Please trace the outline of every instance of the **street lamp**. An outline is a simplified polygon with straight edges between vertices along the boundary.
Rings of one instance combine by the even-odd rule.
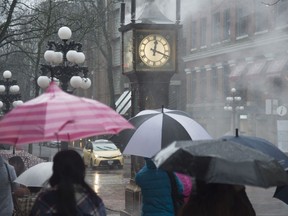
[[[87,77],[88,73],[88,68],[84,66],[79,66],[79,64],[83,64],[85,60],[85,54],[81,51],[82,47],[82,44],[71,41],[68,42],[72,35],[71,31],[68,27],[64,26],[58,30],[58,35],[63,43],[59,43],[52,41],[48,41],[48,49],[44,54],[44,59],[50,64],[42,64],[41,67],[42,74],[37,80],[37,84],[42,88],[47,88],[51,80],[53,80],[60,83],[62,89],[67,92],[73,92],[69,90],[68,91],[69,81],[72,88],[80,88],[87,89],[91,86],[91,80]],[[50,78],[46,76],[50,73]],[[84,75],[81,78],[80,74]]]
[[[233,112],[232,113],[232,130],[233,134],[236,128],[236,124],[238,127],[238,118],[237,111],[239,111],[244,110],[244,106],[243,106],[240,104],[242,99],[241,97],[237,95],[237,90],[234,88],[233,88],[230,90],[231,94],[230,96],[226,97],[226,103],[228,103],[224,106],[224,110]]]
[[[72,35],[71,31],[68,27],[64,26],[58,30],[58,35],[62,42],[63,43],[59,43],[52,41],[48,41],[48,49],[44,54],[44,59],[50,64],[41,64],[41,70],[42,74],[37,80],[37,84],[42,88],[47,88],[51,80],[55,81],[59,83],[60,81],[61,88],[66,92],[72,93],[73,91],[68,89],[69,85],[69,80],[71,88],[79,88],[88,89],[91,85],[91,80],[87,77],[88,73],[88,68],[84,66],[78,66],[84,63],[85,59],[85,54],[81,51],[82,47],[82,44],[71,41],[68,42]],[[68,149],[68,142],[61,142],[61,150]],[[50,77],[46,76],[50,73]],[[82,77],[80,76],[82,73]]]
[[[19,93],[20,89],[21,88],[17,85],[17,81],[15,80],[11,80],[12,74],[9,70],[7,70],[3,72],[3,74],[4,80],[0,80],[0,110],[1,108],[4,114],[8,113],[12,108],[17,106],[23,104],[23,101],[21,99],[21,94]],[[13,154],[15,154],[15,146],[13,146]]]
[[[20,88],[17,84],[17,81],[15,80],[11,80],[12,74],[9,70],[7,70],[3,72],[3,74],[4,80],[0,80],[0,110],[1,108],[4,114],[5,114],[10,111],[11,108],[14,107],[19,106],[17,105],[23,104],[23,101],[19,99],[21,99],[21,95],[19,92]]]

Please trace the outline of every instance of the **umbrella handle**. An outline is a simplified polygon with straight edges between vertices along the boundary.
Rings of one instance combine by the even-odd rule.
[[[239,135],[238,128],[236,128],[235,131],[236,134],[235,135],[237,138]]]

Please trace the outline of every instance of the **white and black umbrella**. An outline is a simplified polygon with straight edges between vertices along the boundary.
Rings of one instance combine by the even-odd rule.
[[[178,110],[171,110],[163,108],[159,110],[145,110],[140,112],[134,117],[128,121],[137,129],[131,130],[125,130],[119,133],[121,134],[115,136],[114,139],[121,140],[122,144],[127,144],[124,150],[124,154],[146,157],[150,158],[163,148],[167,146],[174,141],[179,140],[192,140],[211,139],[211,137],[205,129],[198,123],[190,117],[188,113]]]

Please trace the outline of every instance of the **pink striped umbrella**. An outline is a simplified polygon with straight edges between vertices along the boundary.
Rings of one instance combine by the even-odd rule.
[[[116,134],[125,129],[134,128],[128,121],[110,107],[95,100],[76,96],[66,93],[59,88],[53,81],[45,92],[45,93],[15,108],[4,116],[4,117],[0,122],[0,143],[16,145],[55,140],[62,141],[70,141],[77,140],[81,138],[89,137],[97,135],[112,134]]]

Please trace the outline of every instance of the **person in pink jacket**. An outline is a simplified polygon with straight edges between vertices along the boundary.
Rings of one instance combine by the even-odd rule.
[[[192,190],[192,180],[190,176],[183,174],[179,173],[175,173],[178,178],[181,182],[183,186],[183,193],[184,199],[184,203],[187,203],[189,199],[190,194]]]

